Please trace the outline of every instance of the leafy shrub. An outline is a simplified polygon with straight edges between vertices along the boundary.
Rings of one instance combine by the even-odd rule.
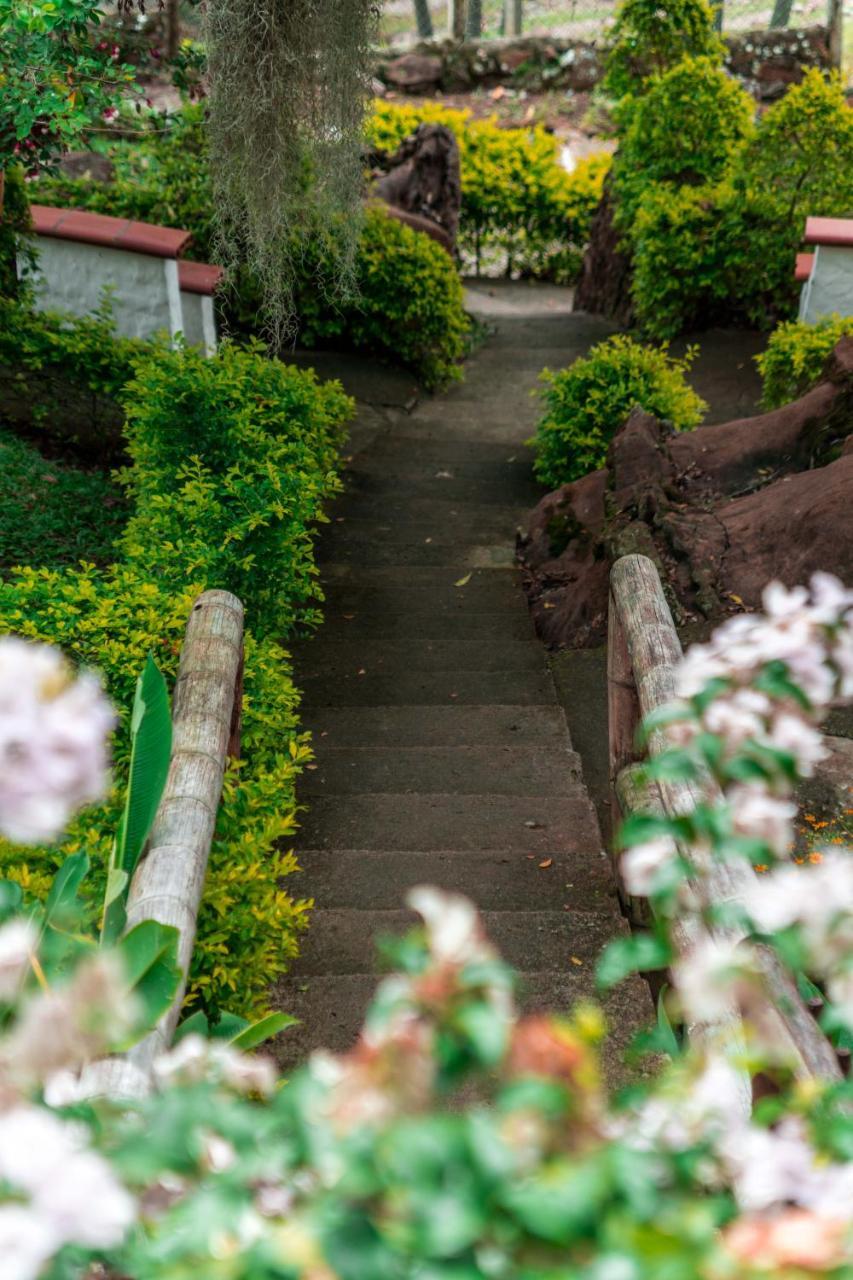
[[[842,336],[853,335],[853,318],[833,316],[814,324],[794,322],[783,323],[774,331],[764,352],[755,359],[763,379],[762,406],[769,411],[799,398],[820,380],[826,360]]]
[[[232,590],[242,599],[251,626],[261,634],[286,632],[296,619],[317,616],[307,604],[318,595],[311,526],[322,517],[322,502],[337,490],[336,461],[351,403],[337,382],[319,383],[315,374],[266,358],[258,344],[247,349],[224,343],[213,361],[196,349],[169,350],[139,364],[135,378],[121,392],[127,412],[127,446],[133,465],[123,473],[135,509],[123,539],[124,556],[159,580],[181,585],[187,578]]]
[[[296,951],[298,932],[305,926],[307,903],[292,901],[279,882],[297,867],[292,853],[278,851],[277,842],[292,837],[295,827],[295,778],[311,755],[307,735],[299,731],[297,716],[298,693],[291,680],[287,655],[273,641],[260,641],[246,634],[243,717],[243,761],[229,766],[219,813],[193,959],[188,1000],[214,1013],[225,1006],[252,1013],[264,1008],[269,983]],[[100,669],[121,719],[114,746],[116,786],[107,805],[85,811],[73,821],[61,846],[36,852],[0,840],[0,874],[16,881],[35,896],[45,896],[55,870],[72,853],[87,851],[94,867],[87,891],[94,905],[102,900],[110,848],[121,808],[128,763],[128,720],[136,677],[150,652],[170,680],[176,674],[181,642],[192,603],[204,583],[187,578],[181,587],[160,585],[137,567],[119,566],[105,572],[88,565],[78,570],[18,568],[0,586],[0,629],[60,645],[73,661]]]
[[[543,371],[545,413],[531,442],[536,450],[535,473],[542,482],[554,488],[603,466],[610,441],[636,406],[671,422],[677,429],[688,429],[697,425],[707,407],[684,380],[695,353],[692,349],[680,360],[669,356],[666,350],[647,347],[623,335],[617,335],[593,347],[588,355],[560,372]]]
[[[620,114],[623,131],[614,171],[618,204],[618,224],[624,229],[630,228],[644,192],[654,185],[695,186],[718,181],[738,149],[751,134],[754,105],[750,96],[710,58],[686,58],[660,76],[653,76],[647,83],[645,94],[621,104]]]
[[[662,5],[659,0],[623,0],[611,33],[611,47],[606,67],[605,88],[617,100],[630,93],[642,93],[646,87],[645,81],[653,75],[661,75],[686,57],[710,58],[719,63],[723,59],[724,47],[714,28],[714,13],[707,0],[668,0]]]
[[[301,265],[295,283],[300,340],[306,345],[332,341],[401,361],[430,387],[459,376],[458,363],[467,349],[463,338],[468,327],[459,277],[445,251],[430,239],[368,209],[354,268],[354,292],[348,299],[335,293],[334,229],[300,248]],[[47,178],[37,184],[38,198],[47,203],[66,204],[108,214],[187,228],[193,235],[188,255],[202,261],[216,258],[215,227],[203,107],[185,107],[168,133],[145,135],[139,143],[117,145],[110,153],[117,170],[114,183],[100,183],[85,179]],[[222,300],[226,321],[239,332],[257,332],[261,294],[258,282],[246,268],[238,268]]]
[[[459,144],[462,194],[459,246],[479,263],[483,255],[506,254],[510,268],[524,274],[571,279],[576,275],[610,159],[605,153],[583,159],[570,174],[559,164],[559,142],[540,126],[525,129],[500,127],[492,120],[474,120],[470,111],[450,109],[436,102],[412,106],[379,100],[367,124],[368,141],[376,150],[391,152],[422,123],[439,123],[450,128]]]
[[[461,280],[449,255],[429,237],[390,217],[379,203],[367,209],[356,266],[354,297],[330,303],[317,283],[323,272],[322,250],[316,245],[307,247],[304,261],[305,273],[296,295],[304,342],[308,345],[346,343],[381,356],[394,355],[417,373],[427,388],[434,388],[462,376],[460,363],[466,351],[469,322],[464,310],[464,295]]]
[[[213,1014],[236,1003],[242,1013],[262,1009],[271,979],[286,967],[309,904],[292,901],[279,882],[297,866],[291,853],[279,851],[279,842],[292,836],[296,823],[295,778],[311,755],[307,736],[298,728],[297,701],[288,655],[268,636],[316,616],[311,526],[322,517],[321,502],[338,487],[334,459],[351,403],[336,383],[319,384],[314,375],[263,357],[258,348],[240,349],[226,343],[212,360],[193,350],[160,348],[111,340],[101,321],[31,317],[23,307],[3,304],[0,349],[12,350],[11,332],[19,316],[24,364],[49,360],[73,380],[114,393],[128,411],[127,448],[133,464],[122,473],[134,511],[120,544],[125,560],[109,569],[18,568],[0,586],[0,628],[60,645],[74,661],[100,668],[122,719],[115,746],[116,793],[107,806],[80,815],[60,848],[38,854],[0,843],[0,868],[35,895],[46,893],[53,872],[69,853],[87,849],[97,870],[88,888],[93,903],[100,901],[128,758],[128,716],[136,677],[150,651],[166,676],[174,676],[189,609],[199,591],[216,586],[236,590],[247,605],[244,684],[242,760],[228,768],[200,921],[188,1000]]]
[[[853,211],[853,111],[846,104],[838,79],[812,70],[761,118],[750,140],[733,154],[721,182],[701,187],[647,186],[625,227],[633,258],[632,294],[638,322],[650,337],[671,337],[699,326],[735,323],[763,328],[794,313],[799,288],[794,279],[795,262],[807,215],[844,215]]]

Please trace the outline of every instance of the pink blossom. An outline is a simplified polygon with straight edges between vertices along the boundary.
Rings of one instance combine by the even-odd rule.
[[[654,892],[663,870],[671,864],[677,855],[676,847],[670,837],[658,837],[632,847],[623,854],[620,864],[623,882],[628,893],[639,896],[648,896]]]
[[[117,119],[119,115],[118,109],[114,107],[109,107],[104,110],[102,116],[105,122],[109,123]]]
[[[731,808],[733,828],[737,834],[757,839],[768,845],[777,856],[784,857],[793,840],[793,820],[796,814],[796,805],[791,802],[771,796],[760,784],[745,784],[733,787],[726,794]]]
[[[17,995],[38,943],[38,935],[34,925],[27,919],[12,919],[0,929],[0,1000],[10,1001]]]

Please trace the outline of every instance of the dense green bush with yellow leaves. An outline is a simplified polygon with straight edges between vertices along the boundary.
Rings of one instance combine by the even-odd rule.
[[[306,346],[330,344],[354,348],[404,363],[429,389],[460,376],[468,326],[458,274],[445,251],[436,242],[368,209],[354,264],[351,295],[342,297],[335,286],[334,226],[300,247],[295,293],[299,339]],[[151,132],[132,144],[118,143],[109,153],[115,167],[114,181],[107,183],[61,177],[42,178],[35,187],[39,201],[89,209],[96,212],[185,228],[193,233],[188,255],[199,260],[216,259],[214,208],[202,106],[185,106],[164,132]],[[228,326],[240,333],[256,332],[261,298],[258,282],[246,268],[237,268],[221,303]]]
[[[581,161],[570,174],[559,163],[559,141],[540,126],[502,129],[492,120],[475,120],[470,111],[448,108],[438,103],[411,105],[379,100],[367,122],[368,142],[378,151],[391,152],[422,123],[445,124],[455,135],[460,151],[462,198],[459,247],[479,264],[497,255],[505,256],[509,270],[522,274],[568,280],[576,276],[610,161],[608,154],[598,154]]]
[[[462,281],[450,256],[429,237],[390,216],[378,202],[367,208],[355,270],[355,294],[330,306],[322,288],[324,261],[321,246],[307,246],[303,258],[304,279],[296,291],[302,338],[308,347],[348,343],[361,351],[383,356],[394,355],[417,374],[428,389],[439,387],[462,376],[462,360],[468,348],[469,321],[465,311]]]
[[[0,585],[0,632],[12,631],[59,645],[74,661],[100,669],[121,718],[115,745],[116,791],[107,806],[82,813],[59,848],[37,853],[0,842],[0,873],[44,895],[54,870],[69,853],[86,848],[98,872],[91,877],[92,903],[101,901],[107,860],[120,809],[119,799],[128,764],[128,717],[136,677],[150,651],[169,679],[176,673],[183,634],[193,599],[205,588],[224,587],[242,593],[246,607],[242,759],[228,767],[192,967],[189,1002],[213,1015],[226,1007],[245,1014],[263,1009],[269,984],[295,952],[308,904],[291,900],[280,881],[297,866],[286,846],[296,828],[295,778],[311,755],[307,734],[300,731],[289,657],[276,640],[298,621],[312,621],[319,600],[312,554],[312,524],[322,518],[322,501],[337,489],[335,458],[351,403],[338,386],[261,356],[260,351],[224,345],[216,358],[205,360],[194,350],[134,347],[133,377],[118,393],[128,414],[127,447],[131,465],[122,472],[134,509],[118,551],[124,557],[110,569],[15,569]],[[83,385],[110,370],[108,352],[92,372],[89,324],[69,318],[58,330],[48,317],[49,354]],[[21,309],[21,324],[34,344],[39,322]],[[122,346],[115,367],[128,352]]]
[[[697,426],[707,407],[684,380],[695,353],[691,348],[682,359],[671,358],[666,349],[643,345],[624,335],[616,335],[594,346],[586,357],[580,358],[567,368],[557,372],[543,370],[544,389],[541,394],[545,409],[531,441],[536,453],[534,469],[538,478],[553,489],[604,466],[610,442],[634,408],[641,408],[683,430]]]
[[[609,95],[618,100],[630,94],[644,94],[651,77],[661,75],[685,58],[710,58],[718,63],[723,60],[724,46],[714,27],[714,13],[707,0],[650,0],[623,0],[610,35],[610,50],[606,65],[605,88]]]
[[[748,94],[710,58],[687,58],[662,74],[650,78],[642,95],[626,98],[617,110],[621,132],[619,151],[613,168],[619,227],[629,232],[644,194],[662,185],[677,189],[715,182],[721,178],[735,155],[751,135],[753,128],[754,102]]]
[[[632,295],[638,322],[651,337],[670,337],[693,328],[732,323],[762,328],[794,314],[799,290],[793,271],[807,215],[843,216],[853,210],[853,110],[848,106],[837,75],[826,78],[815,69],[764,114],[748,141],[734,152],[721,180],[703,186],[652,184],[642,194],[627,234],[633,261]]]
[[[794,321],[781,324],[773,333],[764,352],[755,359],[763,379],[762,406],[769,411],[799,398],[820,380],[827,360],[839,340],[846,336],[853,336],[853,317],[832,316],[811,325]]]

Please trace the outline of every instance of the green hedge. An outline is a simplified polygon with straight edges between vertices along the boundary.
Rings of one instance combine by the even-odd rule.
[[[665,346],[658,349],[641,344],[624,335],[617,335],[594,346],[587,355],[560,372],[542,371],[545,387],[541,395],[546,411],[531,442],[536,452],[534,470],[539,479],[553,489],[604,466],[610,441],[636,406],[670,422],[679,430],[697,426],[707,407],[684,380],[696,351],[690,349],[682,360],[669,357]]]
[[[73,660],[100,668],[122,718],[115,745],[115,771],[119,792],[128,764],[127,720],[136,676],[150,651],[169,678],[174,676],[189,609],[198,592],[214,586],[234,589],[248,596],[244,689],[243,760],[229,767],[200,920],[188,999],[214,1015],[224,1007],[251,1014],[264,1007],[269,985],[294,953],[309,903],[294,902],[279,883],[297,865],[285,846],[296,828],[295,778],[310,756],[308,737],[298,726],[297,697],[288,656],[277,641],[297,619],[311,620],[319,600],[312,557],[312,522],[321,518],[321,502],[338,488],[333,461],[352,404],[336,383],[319,384],[313,376],[226,343],[217,357],[205,362],[195,351],[144,348],[132,355],[133,377],[119,392],[129,415],[127,446],[132,464],[123,474],[134,510],[121,543],[125,558],[109,569],[16,569],[0,585],[0,628],[59,644]],[[119,808],[116,794],[107,806],[81,814],[60,848],[37,852],[0,843],[0,869],[38,895],[46,892],[53,869],[70,853],[85,847],[102,874],[92,878],[93,902],[97,902]],[[66,373],[80,382],[112,376],[108,351],[93,372],[90,323],[71,320],[57,333],[52,322],[19,309],[18,324],[35,346],[38,331],[59,361],[64,333]],[[116,369],[129,353],[122,343],[113,352]],[[14,307],[4,305],[3,327],[15,321]],[[261,574],[250,574],[255,558],[263,565]],[[196,489],[190,471],[204,476]]]
[[[846,103],[839,79],[813,70],[766,113],[740,144],[727,125],[731,149],[727,163],[698,168],[688,184],[644,180],[649,171],[633,169],[625,211],[618,214],[633,261],[632,295],[638,323],[648,335],[661,338],[716,324],[740,324],[764,328],[794,314],[799,290],[794,278],[796,254],[801,245],[807,215],[848,216],[853,210],[853,111]],[[665,120],[674,138],[681,134],[682,116],[672,112]],[[718,138],[720,114],[708,112],[707,134]],[[683,153],[682,143],[673,141],[673,156]]]
[[[325,238],[300,246],[301,265],[295,286],[300,340],[308,346],[327,343],[364,350],[406,365],[431,389],[461,376],[461,362],[467,350],[468,324],[460,278],[446,252],[435,241],[369,209],[354,266],[352,297],[339,297],[333,286],[333,257],[328,248],[335,234],[332,227]],[[115,166],[115,181],[106,183],[60,177],[44,178],[33,186],[34,198],[45,203],[85,208],[96,212],[185,228],[194,236],[187,255],[202,261],[216,261],[216,232],[202,107],[185,107],[165,133],[149,133],[133,144],[118,144],[109,152]],[[256,332],[260,298],[259,286],[246,269],[239,269],[222,300],[226,322],[240,333]]]
[[[762,406],[769,411],[799,398],[820,380],[827,359],[842,336],[853,336],[853,317],[834,316],[813,324],[790,322],[780,325],[771,336],[765,351],[755,359],[763,379]]]
[[[525,128],[502,128],[492,120],[475,120],[470,111],[448,108],[438,103],[411,105],[379,100],[367,124],[368,141],[376,150],[391,152],[421,123],[439,123],[451,129],[459,145],[462,194],[459,246],[479,262],[485,255],[506,254],[510,269],[525,275],[572,281],[578,273],[593,214],[599,202],[610,156],[602,153],[580,161],[570,174],[559,164],[559,141],[540,126]]]

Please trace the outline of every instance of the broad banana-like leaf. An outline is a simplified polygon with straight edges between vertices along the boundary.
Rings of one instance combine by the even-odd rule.
[[[131,757],[125,805],[112,850],[102,932],[102,943],[113,943],[120,935],[125,923],[125,906],[128,887],[152,827],[167,779],[172,746],[172,723],[166,682],[150,654],[137,683],[131,722]]]
[[[115,950],[121,958],[129,992],[134,996],[140,1012],[140,1022],[131,1043],[149,1032],[171,1006],[176,997],[182,976],[178,960],[179,930],[149,919],[140,923],[122,937]]]
[[[231,1039],[230,1043],[236,1048],[243,1051],[254,1049],[286,1028],[298,1024],[298,1019],[286,1013],[280,1012],[268,1015],[247,1027]]]
[[[83,851],[67,857],[54,878],[46,901],[43,928],[48,928],[59,914],[71,907],[76,899],[80,885],[89,871],[90,863],[88,855]]]

